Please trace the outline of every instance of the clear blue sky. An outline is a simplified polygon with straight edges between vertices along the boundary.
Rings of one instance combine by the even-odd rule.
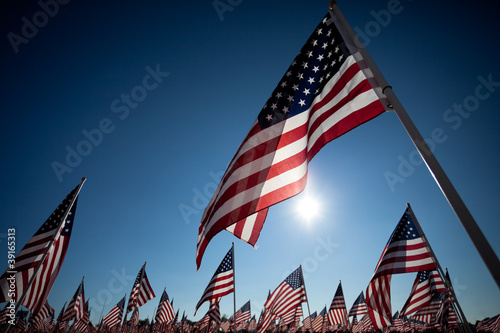
[[[157,297],[139,310],[141,318],[151,317],[165,286],[176,310],[185,311],[189,319],[199,320],[208,308],[205,304],[193,318],[195,306],[224,255],[235,241],[237,308],[251,299],[252,312],[258,315],[268,293],[302,263],[311,312],[330,304],[340,279],[348,308],[367,285],[386,242],[410,202],[442,266],[448,268],[467,318],[470,322],[500,313],[500,291],[426,167],[414,153],[414,146],[394,113],[386,113],[325,146],[310,164],[307,193],[320,204],[320,214],[308,222],[295,210],[305,193],[271,208],[256,249],[225,232],[216,236],[208,246],[199,272],[195,264],[196,239],[201,214],[216,183],[281,76],[328,9],[328,1],[218,1],[229,6],[225,12],[215,10],[213,1],[134,1],[108,2],[76,0],[47,8],[51,15],[40,14],[42,6],[34,1],[9,1],[1,5],[2,25],[0,98],[2,163],[0,178],[0,246],[6,254],[6,228],[16,227],[18,251],[82,177],[88,177],[79,198],[74,229],[64,265],[48,299],[57,312],[72,297],[83,275],[94,324],[129,291],[139,268],[147,261],[146,271]],[[439,140],[433,140],[435,154],[498,255],[500,230],[495,208],[500,200],[498,169],[500,145],[500,78],[498,34],[500,27],[494,2],[483,0],[465,5],[455,2],[385,1],[340,1],[339,6],[353,27],[363,35],[369,52],[426,139],[437,129],[442,129]],[[393,276],[393,312],[401,308],[408,295],[415,274]],[[221,313],[231,315],[233,307],[232,295],[221,300]],[[103,134],[90,144],[84,133],[96,133],[98,127]],[[387,173],[399,175],[403,181],[389,184]],[[67,158],[68,150],[80,150],[85,156]],[[143,80],[150,71],[160,72],[155,79]],[[57,175],[53,165],[66,165]],[[125,100],[132,93],[136,100]]]

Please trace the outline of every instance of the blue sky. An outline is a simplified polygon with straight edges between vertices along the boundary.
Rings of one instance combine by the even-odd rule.
[[[175,305],[193,320],[201,319],[208,306],[202,306],[194,318],[194,309],[207,284],[226,252],[235,241],[236,302],[238,308],[250,299],[253,313],[258,315],[268,293],[299,265],[303,266],[311,313],[329,305],[341,279],[348,308],[367,286],[383,248],[409,201],[442,266],[448,268],[466,317],[471,322],[500,313],[500,291],[428,170],[414,154],[414,146],[394,113],[387,112],[325,146],[311,162],[306,192],[271,208],[256,249],[223,232],[209,243],[199,272],[195,264],[196,239],[201,214],[223,172],[276,84],[328,8],[328,1],[163,1],[106,3],[70,1],[52,7],[32,1],[7,2],[2,10],[1,119],[2,165],[0,203],[0,246],[5,243],[7,228],[16,227],[18,251],[82,177],[88,178],[80,195],[72,237],[63,267],[48,299],[57,312],[72,297],[83,275],[94,323],[126,294],[143,263],[157,297],[139,310],[141,318],[151,317],[164,287]],[[499,47],[496,41],[499,24],[493,2],[481,1],[464,6],[451,2],[384,1],[339,2],[340,9],[365,42],[367,49],[424,137],[433,141],[434,153],[498,255],[500,230],[495,207],[500,198],[498,170],[500,84]],[[394,312],[403,306],[415,275],[393,276],[392,295]],[[308,222],[295,208],[307,194],[320,204],[319,214]],[[232,295],[221,300],[221,313],[231,315],[233,307]],[[387,181],[388,174],[400,175],[399,182]],[[40,14],[44,5],[52,15]],[[431,134],[440,128],[439,140]],[[81,150],[79,158],[68,152]]]

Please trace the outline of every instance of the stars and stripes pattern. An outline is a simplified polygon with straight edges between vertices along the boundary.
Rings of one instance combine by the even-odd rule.
[[[38,329],[39,330],[43,330],[44,326],[45,328],[44,320],[50,317],[52,317],[53,318],[55,310],[50,306],[47,300],[46,300],[43,307],[40,310],[35,316],[30,316],[30,321],[34,327]]]
[[[156,296],[151,286],[145,270],[146,262],[140,270],[134,282],[129,298],[126,314],[143,305]]]
[[[251,317],[251,310],[250,301],[247,301],[231,318],[231,320],[235,322],[236,326],[237,325],[250,319]]]
[[[264,305],[267,310],[279,317],[284,315],[298,306],[303,302],[307,302],[301,267],[300,267],[290,274],[275,290],[269,297]]]
[[[374,273],[373,278],[385,275],[415,272],[437,268],[435,262],[426,244],[425,240],[420,234],[415,225],[413,217],[408,207],[397,225],[384,249]]]
[[[402,309],[400,313],[401,316],[408,315],[415,312],[429,304],[431,301],[432,294],[436,292],[442,292],[446,291],[444,284],[437,270],[433,269],[434,270],[422,271],[418,272],[410,293],[409,297]]]
[[[361,316],[368,313],[368,310],[366,305],[364,295],[362,290],[360,294],[357,298],[353,304],[349,312],[348,317],[355,316]]]
[[[87,300],[85,304],[85,312],[82,318],[79,319],[75,321],[73,325],[74,329],[78,332],[87,332],[89,327],[90,319],[90,313],[91,311],[89,307],[89,300]]]
[[[339,284],[333,299],[327,315],[329,324],[333,326],[334,325],[339,324],[344,325],[348,325],[347,310],[345,302],[341,283],[339,281]]]
[[[36,315],[42,308],[50,292],[62,265],[68,248],[75,216],[78,196],[85,179],[72,190],[16,256],[15,265],[9,266],[5,272],[0,278],[0,303],[10,301],[9,292],[9,283],[6,279],[14,275],[16,283],[16,301],[19,302],[24,292],[24,299],[19,303],[29,309],[32,315]]]
[[[415,224],[410,207],[405,210],[403,215],[388,241],[379,260],[374,273],[366,291],[366,301],[371,320],[375,329],[380,329],[391,324],[392,320],[390,292],[390,285],[392,274],[415,272],[423,270],[430,270],[436,268],[435,261],[429,250],[425,240],[420,234]]]
[[[133,312],[132,313],[131,317],[128,321],[127,323],[129,327],[134,327],[138,325],[139,319],[139,308],[134,308]]]
[[[302,323],[303,325],[303,329],[306,330],[311,330],[312,328],[312,324],[313,320],[317,317],[317,313],[316,311],[309,316],[305,318],[304,319]]]
[[[120,325],[123,319],[124,308],[125,306],[126,296],[124,296],[109,312],[103,319],[102,321],[102,325],[107,327],[109,328],[113,328],[116,326]]]
[[[173,307],[169,300],[166,290],[164,290],[160,299],[157,311],[156,313],[155,320],[158,323],[167,323],[171,322],[174,318],[175,314],[174,308]]]
[[[324,325],[326,313],[327,313],[326,306],[325,307],[313,320],[311,324],[312,328],[314,332],[322,332]]]
[[[224,258],[216,271],[210,281],[197,305],[196,304],[195,314],[198,309],[204,302],[209,301],[216,300],[220,298],[233,292],[234,290],[234,273],[233,269],[234,251],[234,245],[228,252]]]
[[[84,282],[83,278],[73,297],[67,307],[61,319],[62,321],[67,322],[74,319],[76,320],[82,318],[85,313],[85,301],[84,286]]]
[[[335,24],[331,24],[330,15],[335,15],[331,11],[320,23],[301,50],[269,98],[237,151],[203,214],[198,233],[196,260],[198,268],[207,245],[216,234],[227,228],[237,236],[246,241],[254,244],[263,225],[268,207],[300,193],[306,185],[308,163],[325,144],[382,113],[385,108],[364,72],[358,63],[364,63],[357,52],[351,54]]]

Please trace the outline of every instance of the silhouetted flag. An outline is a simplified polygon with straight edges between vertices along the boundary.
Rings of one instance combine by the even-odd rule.
[[[169,300],[168,296],[165,290],[164,290],[161,297],[156,314],[155,319],[156,322],[161,324],[162,323],[168,323],[173,320],[175,315],[173,307]]]
[[[110,328],[113,328],[121,323],[123,319],[123,315],[124,311],[125,303],[126,296],[124,296],[109,312],[103,319],[101,324]]]
[[[198,308],[206,301],[210,301],[215,300],[231,293],[234,291],[234,282],[233,259],[233,252],[234,247],[231,247],[211,279],[195,309],[195,315]]]
[[[52,288],[64,260],[70,239],[76,210],[78,196],[85,179],[76,187],[72,190],[45,222],[15,257],[15,263],[8,267],[6,271],[0,278],[0,303],[10,301],[9,292],[9,283],[6,278],[14,276],[16,284],[16,299],[17,303],[25,292],[25,297],[20,303],[30,310],[32,315],[36,315],[43,306]],[[30,280],[32,284],[28,287]]]
[[[83,317],[85,313],[85,303],[84,286],[84,282],[83,278],[73,297],[67,307],[62,317],[61,321],[67,322],[73,319],[77,320]]]
[[[341,283],[339,283],[337,290],[335,294],[328,312],[328,320],[330,325],[337,325],[335,324],[348,325],[347,315],[347,311],[343,294]]]
[[[375,329],[380,329],[391,324],[392,312],[391,313],[390,285],[392,274],[415,272],[434,269],[436,265],[432,256],[427,247],[424,239],[420,234],[416,227],[408,207],[388,241],[379,260],[373,276],[367,288],[366,295],[366,301],[372,323]]]
[[[148,279],[145,269],[146,263],[145,263],[140,270],[137,276],[131,291],[129,298],[127,309],[127,314],[137,308],[143,305],[147,302],[155,297],[154,291],[153,291]]]
[[[265,309],[279,317],[284,315],[298,306],[303,302],[307,301],[301,267],[299,267],[286,278],[275,290],[269,297],[264,305]]]
[[[330,18],[332,14],[328,13],[317,27],[291,65],[273,92],[237,151],[203,214],[198,234],[196,260],[198,268],[206,247],[212,238],[221,231],[227,228],[237,236],[251,244],[255,244],[265,219],[268,207],[300,193],[306,185],[308,163],[325,144],[382,113],[385,109],[379,97],[383,97],[379,87],[372,87],[373,80],[361,69],[365,67],[359,52],[351,53],[337,28]]]
[[[353,304],[349,312],[349,317],[352,316],[360,316],[368,313],[368,310],[366,305],[364,296],[362,291],[358,297]]]

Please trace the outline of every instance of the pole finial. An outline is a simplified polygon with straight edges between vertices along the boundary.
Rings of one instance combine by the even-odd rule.
[[[334,1],[331,1],[329,4],[329,9],[332,10],[333,10],[333,5],[334,5],[338,2]]]
[[[408,206],[406,207],[410,207],[410,203],[405,204]]]

